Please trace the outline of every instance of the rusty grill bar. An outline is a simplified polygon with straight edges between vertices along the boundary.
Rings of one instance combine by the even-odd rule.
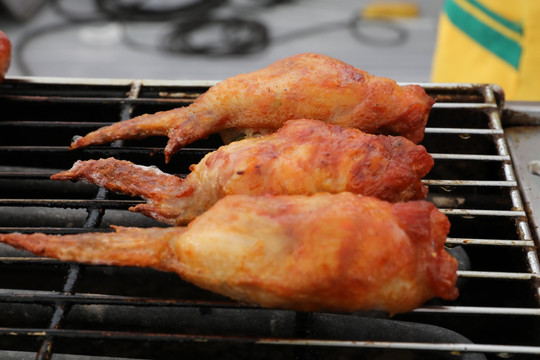
[[[435,160],[435,165],[424,181],[430,188],[429,198],[450,218],[452,229],[446,244],[461,261],[459,273],[460,298],[453,302],[433,300],[413,312],[392,317],[376,312],[352,314],[308,314],[260,308],[235,302],[196,288],[175,275],[144,269],[68,264],[57,260],[38,258],[0,244],[0,352],[1,358],[50,359],[59,356],[76,359],[86,356],[136,358],[196,358],[212,356],[219,358],[326,358],[330,356],[391,359],[401,356],[417,359],[533,358],[540,355],[540,270],[536,242],[531,232],[501,122],[503,95],[497,87],[480,85],[422,84],[428,93],[437,100],[428,122],[424,144]],[[110,224],[129,226],[159,226],[156,222],[126,209],[142,200],[111,193],[92,185],[49,181],[50,174],[70,167],[76,160],[113,156],[144,165],[156,165],[166,172],[184,176],[189,172],[188,167],[221,144],[217,136],[194,143],[176,154],[168,164],[164,163],[162,151],[166,139],[157,138],[122,142],[75,151],[67,150],[71,138],[110,123],[144,113],[155,112],[189,104],[215,82],[34,78],[9,78],[0,87],[0,231],[67,233],[106,231]]]

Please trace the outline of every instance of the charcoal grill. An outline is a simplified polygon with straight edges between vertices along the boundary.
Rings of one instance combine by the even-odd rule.
[[[197,288],[168,273],[129,267],[89,266],[36,257],[0,244],[0,357],[4,359],[172,358],[293,359],[345,358],[410,359],[522,359],[540,356],[540,328],[539,265],[535,233],[531,231],[529,210],[525,208],[501,121],[505,98],[500,88],[490,85],[421,84],[437,101],[430,115],[423,144],[435,159],[435,166],[424,180],[430,191],[429,197],[450,219],[452,226],[447,245],[460,260],[459,281],[461,296],[451,303],[434,299],[413,312],[392,316],[377,312],[346,314],[306,313],[269,309],[238,303]],[[214,82],[77,79],[15,77],[7,79],[0,87],[0,232],[40,232],[61,234],[108,230],[110,224],[129,226],[162,226],[139,214],[131,213],[126,209],[142,200],[112,193],[89,184],[49,181],[49,175],[68,168],[77,160],[111,156],[161,168],[165,172],[185,176],[190,166],[222,143],[217,134],[180,150],[167,165],[163,156],[164,138],[126,141],[74,151],[67,150],[72,138],[121,119],[187,105],[210,87]]]

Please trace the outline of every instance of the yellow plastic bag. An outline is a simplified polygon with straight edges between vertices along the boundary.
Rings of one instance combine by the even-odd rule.
[[[446,0],[440,18],[436,46],[433,61],[432,82],[485,83],[499,84],[504,90],[508,100],[540,100],[540,0],[518,0],[514,1],[498,0]]]

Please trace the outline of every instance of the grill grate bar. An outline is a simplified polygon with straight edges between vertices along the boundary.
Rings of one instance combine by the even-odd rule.
[[[107,154],[125,155],[126,154],[142,154],[146,155],[151,154],[159,154],[163,153],[163,148],[145,147],[114,148],[99,146],[95,146],[93,147],[89,147],[81,151],[86,154],[100,153]],[[11,153],[19,152],[20,153],[65,153],[69,152],[69,146],[0,146],[0,152]],[[207,153],[216,150],[211,148],[185,148],[182,150],[185,154],[198,155],[204,155]]]
[[[127,209],[127,208],[144,202],[145,201],[127,200],[109,200],[105,199],[87,200],[70,200],[64,199],[60,200],[52,199],[34,199],[30,200],[22,199],[0,199],[0,206],[17,206],[21,207],[28,206],[39,206],[65,208],[90,208]],[[439,208],[440,211],[447,215],[472,216],[495,216],[518,217],[525,217],[526,215],[525,211],[503,210],[462,209],[449,209]]]
[[[140,333],[116,331],[72,330],[46,330],[27,328],[0,328],[0,334],[29,336],[33,337],[52,336],[57,338],[90,339],[123,339],[159,341],[204,342],[222,342],[246,344],[285,345],[323,347],[376,348],[387,349],[437,351],[473,353],[520,354],[540,354],[540,347],[532,346],[485,344],[455,343],[396,342],[386,341],[329,340],[317,339],[282,338],[264,338],[244,336],[224,336],[180,334],[148,333]]]
[[[539,278],[537,274],[529,273],[504,272],[486,271],[462,271],[458,270],[458,277],[465,278],[478,278],[487,279],[510,280],[535,280]]]
[[[0,171],[0,179],[29,179],[44,180],[48,180],[53,173],[49,172],[30,172],[26,171],[22,172],[14,171]]]
[[[0,231],[5,233],[12,232],[29,233],[36,232],[40,232],[50,234],[69,234],[89,232],[88,228],[76,227],[0,227]],[[0,261],[7,261],[14,258],[8,258],[0,257]],[[94,231],[107,231],[107,229],[95,229]]]
[[[0,263],[4,264],[8,264],[17,263],[26,264],[30,266],[33,265],[47,263],[57,264],[61,264],[65,263],[61,261],[56,259],[48,258],[37,257],[31,256],[27,256],[29,257],[0,257]]]
[[[499,110],[496,104],[484,103],[470,103],[452,102],[454,103],[446,102],[436,102],[432,108],[439,109],[461,109],[489,111],[491,110],[495,111]]]
[[[472,216],[493,216],[516,217],[525,217],[526,215],[525,211],[499,210],[493,210],[471,209],[440,209],[441,212],[447,215]]]
[[[423,306],[413,310],[413,312],[424,313],[456,314],[482,314],[487,315],[510,316],[540,316],[540,309],[536,308],[520,308],[498,307],[489,307],[467,306]]]
[[[530,346],[508,345],[480,344],[459,343],[445,344],[421,343],[374,341],[348,341],[328,340],[296,339],[265,339],[256,342],[262,344],[275,344],[286,345],[309,346],[322,346],[326,347],[333,346],[358,348],[357,347],[367,348],[390,349],[409,350],[407,349],[430,351],[445,351],[453,353],[492,353],[501,354],[502,358],[509,354],[540,354],[540,347]]]
[[[492,155],[470,154],[453,154],[447,153],[449,154],[439,153],[431,153],[430,155],[436,160],[442,160],[440,159],[451,160],[466,160],[489,161],[510,161],[511,159],[509,155]]]
[[[41,291],[37,290],[33,291],[13,289],[2,289],[0,292],[0,302],[17,303],[55,304],[57,303],[85,305],[138,306],[163,307],[186,307],[201,308],[205,307],[216,308],[236,308],[258,310],[272,311],[272,309],[262,309],[256,305],[248,304],[244,304],[231,300],[195,300],[155,298],[80,293],[69,293]],[[456,306],[436,306],[424,305],[412,311],[419,313],[436,313],[444,315],[463,314],[477,314],[507,316],[531,316],[540,317],[540,308],[516,307]]]
[[[128,200],[116,200],[102,199],[82,200],[60,199],[62,200],[54,199],[0,199],[0,206],[16,206],[20,207],[31,206],[56,207],[59,208],[92,208],[125,209],[143,202],[144,201]]]
[[[77,129],[96,128],[111,125],[115,122],[81,121],[39,121],[23,120],[9,121],[7,120],[0,122],[0,128],[6,128],[15,126],[19,127],[36,128],[34,127],[45,128],[72,128]],[[425,134],[462,134],[473,135],[471,134],[480,135],[503,135],[505,131],[496,129],[466,128],[461,127],[459,128],[449,128],[429,127],[429,126],[425,128]]]
[[[67,304],[112,305],[148,306],[171,307],[193,307],[197,308],[204,307],[238,308],[261,309],[257,305],[244,304],[230,300],[221,301],[215,300],[196,300],[153,298],[95,294],[79,293],[66,293],[42,291],[38,290],[34,291],[11,289],[2,289],[0,292],[0,302],[39,303],[46,304],[62,302]]]
[[[467,128],[445,128],[425,127],[425,134],[465,134],[469,135],[473,134],[484,135],[503,135],[505,131],[498,129],[489,129]]]
[[[534,247],[535,245],[534,241],[530,240],[526,240],[494,239],[482,239],[460,238],[447,238],[446,244],[459,245],[484,245],[495,246],[528,247]]]
[[[150,99],[138,98],[131,98],[127,99],[122,97],[120,98],[110,97],[106,98],[98,97],[90,97],[50,96],[45,97],[41,96],[37,96],[19,95],[15,96],[5,95],[0,95],[0,100],[2,99],[14,101],[23,102],[30,104],[35,103],[42,103],[45,99],[48,103],[61,105],[74,104],[81,104],[116,105],[119,103],[126,103],[130,105],[146,105],[165,104],[175,106],[187,105],[193,102],[193,99],[171,98],[156,98]]]
[[[34,128],[35,127],[69,127],[73,128],[90,127],[99,127],[113,124],[113,122],[88,122],[82,121],[78,122],[72,121],[43,121],[21,120],[15,120],[11,121],[4,121],[0,122],[0,127],[9,127],[14,126]]]
[[[64,121],[66,120],[58,121],[49,121],[45,120],[41,121],[23,120],[15,120],[11,121],[8,120],[0,122],[0,128],[4,127],[6,128],[15,126],[32,128],[36,127],[45,128],[73,128],[77,129],[92,128],[97,128],[110,125],[114,123],[110,121]],[[425,129],[425,134],[467,134],[490,135],[503,135],[505,131],[497,129],[467,128],[460,127],[458,128],[452,128],[430,127],[428,125]]]
[[[429,186],[469,186],[492,187],[517,187],[517,181],[503,181],[481,180],[449,180],[427,179],[423,179],[422,183]]]
[[[447,160],[466,160],[489,161],[510,161],[511,159],[509,155],[493,155],[471,154],[434,153],[429,154],[436,160],[444,159]],[[154,154],[163,152],[163,148],[146,148],[142,147],[136,148],[132,147],[128,148],[116,148],[112,149],[107,147],[99,147],[97,146],[84,149],[84,153],[94,153],[98,152],[109,153],[113,153],[120,155],[127,153],[131,154],[136,153],[147,154],[151,153]],[[69,151],[69,147],[65,146],[0,146],[0,152],[22,152],[26,153],[33,152],[46,152],[50,153],[53,152],[64,153]],[[210,148],[185,148],[186,153],[201,154],[205,154],[215,150]]]

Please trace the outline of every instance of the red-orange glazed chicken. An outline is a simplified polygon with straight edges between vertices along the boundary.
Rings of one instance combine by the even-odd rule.
[[[84,263],[150,267],[179,274],[182,278],[198,286],[240,301],[258,304],[265,307],[312,311],[353,312],[363,310],[381,310],[393,314],[412,310],[434,296],[449,300],[457,298],[456,278],[457,262],[443,248],[450,225],[448,219],[429,202],[421,200],[394,204],[350,193],[330,194],[320,193],[312,196],[258,196],[232,195],[221,200],[187,227],[153,228],[117,228],[115,233],[80,234],[59,236],[40,234],[0,234],[0,240],[15,247],[25,249],[39,255]]]
[[[11,43],[7,35],[2,31],[0,31],[0,82],[3,81],[8,70],[11,62]]]
[[[167,159],[181,147],[214,133],[233,128],[245,128],[275,130],[281,127],[285,121],[303,118],[315,119],[338,125],[357,128],[369,133],[401,135],[416,143],[422,140],[427,119],[434,100],[418,85],[399,86],[394,80],[371,75],[364,71],[330,57],[310,53],[306,53],[282,59],[258,71],[234,76],[212,87],[189,106],[150,115],[143,115],[99,129],[75,140],[71,145],[73,149],[95,144],[103,144],[114,140],[142,138],[153,135],[166,136],[170,138],[165,150]]]
[[[391,202],[422,199],[427,195],[427,187],[420,181],[433,167],[433,160],[422,145],[417,145],[402,137],[366,134],[356,129],[327,124],[320,121],[306,119],[289,121],[275,133],[262,137],[245,139],[221,147],[216,151],[208,154],[196,165],[191,166],[192,172],[184,179],[164,173],[153,167],[145,167],[111,158],[76,162],[70,170],[53,175],[52,180],[72,180],[83,179],[116,192],[142,196],[148,201],[131,209],[166,223],[174,225],[183,225],[202,213],[222,197],[233,194],[270,195],[312,194],[318,192],[328,192],[335,193],[345,191],[377,197]]]

